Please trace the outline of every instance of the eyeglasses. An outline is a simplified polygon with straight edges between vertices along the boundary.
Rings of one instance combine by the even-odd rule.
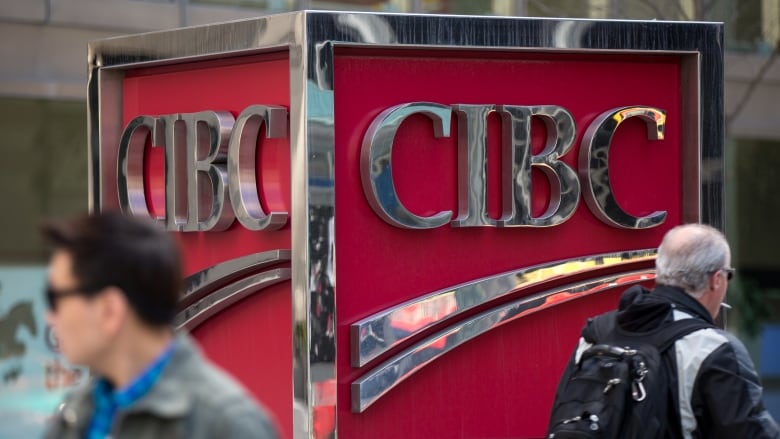
[[[56,312],[57,308],[58,301],[64,297],[75,296],[83,296],[87,295],[87,291],[80,288],[66,289],[58,290],[53,288],[51,285],[47,284],[45,290],[45,296],[48,310],[52,312]]]
[[[725,267],[718,270],[725,272],[728,281],[732,280],[733,277],[736,271],[736,269],[731,267]]]

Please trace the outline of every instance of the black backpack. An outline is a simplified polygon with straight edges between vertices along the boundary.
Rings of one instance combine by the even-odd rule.
[[[672,423],[680,424],[678,415],[670,416],[670,394],[666,368],[661,355],[678,339],[696,330],[714,327],[701,319],[690,318],[671,322],[656,330],[644,333],[633,333],[625,331],[616,325],[616,311],[589,320],[588,324],[583,331],[583,337],[593,345],[582,353],[579,363],[564,374],[557,390],[547,434],[547,439],[602,438],[627,438],[636,439],[665,437]]]

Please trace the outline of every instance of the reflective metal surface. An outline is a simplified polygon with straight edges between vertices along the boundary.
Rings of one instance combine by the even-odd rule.
[[[118,153],[117,183],[119,207],[123,212],[143,216],[152,216],[151,210],[147,204],[143,171],[144,163],[144,149],[147,137],[151,136],[152,147],[164,144],[164,140],[159,137],[164,135],[164,128],[160,119],[147,116],[140,116],[135,118],[128,124],[123,133],[119,144]],[[159,221],[164,221],[165,217],[155,217]]]
[[[267,287],[291,278],[291,270],[286,267],[273,268],[276,266],[290,263],[291,251],[282,249],[257,253],[226,261],[193,274],[185,279],[185,290],[178,304],[180,310],[175,319],[175,327],[190,330],[232,304]]]
[[[181,174],[177,175],[177,168],[186,162],[186,152],[181,150],[179,143],[184,134],[175,128],[180,117],[178,114],[163,115],[159,118],[165,128],[164,133],[164,140],[161,145],[164,149],[165,211],[165,224],[167,229],[173,231],[184,231],[184,226],[187,221],[187,205],[189,204],[187,199],[186,184]]]
[[[322,398],[323,389],[329,389],[336,395],[336,347],[335,210],[335,172],[334,95],[332,87],[333,48],[326,38],[313,37],[310,28],[309,17],[306,13],[296,17],[296,44],[290,52],[291,80],[290,122],[292,195],[293,295],[293,376],[302,378],[293,382],[294,405],[300,406],[304,414],[302,426],[295,426],[295,438],[336,437],[338,411],[335,402]],[[331,427],[316,426],[314,421],[316,410],[331,404],[334,419],[323,420]]]
[[[179,312],[176,316],[174,322],[176,327],[191,330],[209,318],[231,305],[246,297],[272,285],[291,278],[291,270],[287,268],[277,268],[247,277],[211,293]]]
[[[151,146],[164,148],[165,190],[165,216],[156,218],[163,221],[168,230],[184,232],[212,231],[217,232],[226,230],[237,216],[242,226],[250,230],[277,230],[285,225],[288,217],[287,212],[271,212],[266,214],[261,204],[257,177],[257,147],[261,126],[266,125],[266,138],[287,138],[287,109],[278,106],[250,105],[239,114],[237,120],[227,111],[206,111],[157,116],[138,116],[129,123],[122,135],[118,150],[117,189],[120,209],[127,213],[150,216],[152,211],[147,204],[144,174],[144,150],[147,138],[151,137]],[[230,206],[225,208],[229,198]]]
[[[458,215],[451,223],[452,227],[513,226],[546,227],[562,224],[573,215],[578,205],[581,190],[577,172],[560,159],[572,149],[576,135],[576,123],[570,112],[563,107],[551,105],[543,106],[479,105],[454,104],[449,107],[456,115],[458,122]],[[440,227],[451,219],[452,211],[444,211],[425,217],[410,212],[399,198],[394,183],[392,153],[395,136],[403,121],[412,114],[425,115],[433,121],[435,138],[448,137],[451,115],[446,105],[429,102],[411,102],[391,107],[383,111],[372,121],[363,139],[360,164],[363,189],[369,203],[378,216],[390,224],[401,228],[424,229]],[[662,140],[666,117],[663,111],[645,107],[628,107],[608,111],[599,116],[587,129],[580,152],[579,169],[587,190],[584,196],[597,217],[613,227],[641,229],[661,224],[667,215],[662,211],[638,219],[622,210],[614,198],[608,176],[609,150],[613,134],[622,121],[631,117],[640,117],[648,123],[649,137]],[[488,215],[487,122],[489,114],[498,111],[502,120],[502,218],[495,220]],[[532,171],[536,167],[548,180],[551,191],[546,211],[539,217],[532,217]],[[541,154],[531,154],[531,118],[539,118],[545,125],[547,137]]]
[[[182,231],[224,231],[231,225],[235,217],[231,209],[224,206],[228,198],[228,176],[225,163],[228,150],[228,142],[233,126],[234,119],[231,113],[223,111],[203,111],[197,113],[181,114],[180,118],[186,127],[186,180],[187,218]],[[207,188],[204,193],[203,187]]]
[[[574,214],[580,195],[580,186],[576,172],[559,158],[565,155],[573,146],[576,133],[576,124],[570,112],[564,108],[557,106],[522,107],[518,106],[500,106],[499,110],[502,120],[502,179],[504,194],[502,218],[497,222],[501,226],[533,226],[540,227],[553,226],[564,222]],[[533,166],[541,170],[548,179],[551,192],[547,211],[539,218],[532,217],[531,206],[532,187],[531,170]],[[543,151],[537,155],[531,155],[531,117],[537,117],[545,123],[547,138]]]
[[[350,343],[351,363],[353,367],[361,367],[398,345],[414,337],[432,326],[443,322],[471,309],[485,304],[499,298],[548,281],[564,279],[570,276],[592,272],[596,274],[603,269],[632,263],[653,261],[657,253],[656,249],[648,249],[595,255],[563,261],[558,261],[525,268],[477,280],[424,295],[417,299],[387,309],[358,321],[350,326]],[[391,328],[403,328],[404,336],[393,338]],[[383,337],[376,336],[383,333]]]
[[[452,227],[469,227],[489,225],[495,225],[496,221],[488,216],[487,183],[487,117],[494,109],[495,105],[473,105],[457,104],[452,106],[452,110],[456,113],[458,122],[458,217],[452,221]]]
[[[331,20],[324,13],[308,12],[312,38],[329,40],[333,46],[377,47],[380,40],[397,48],[416,48],[455,47],[485,51],[496,50],[546,51],[615,53],[672,54],[679,55],[682,63],[684,143],[683,150],[686,157],[683,170],[684,218],[685,222],[703,222],[719,228],[723,227],[723,134],[721,121],[723,116],[723,25],[718,23],[657,21],[637,23],[629,21],[563,19],[535,19],[500,17],[468,17],[389,15],[381,16],[384,25],[372,35],[369,26],[363,26],[357,31],[333,24],[357,21],[368,22],[369,18],[359,13],[344,13]],[[704,161],[713,172],[700,175],[698,168]],[[369,15],[371,22],[377,21],[377,16]]]
[[[391,107],[379,114],[371,123],[364,137],[361,152],[361,179],[364,192],[369,203],[378,216],[390,224],[398,227],[414,229],[423,229],[439,227],[449,222],[452,215],[452,211],[443,211],[427,217],[421,217],[410,212],[398,197],[393,181],[392,154],[393,144],[396,133],[403,121],[412,114],[422,114],[430,118],[433,124],[435,137],[449,137],[452,109],[448,106],[435,103],[416,102]],[[482,163],[484,167],[484,143]]]
[[[624,287],[637,283],[649,281],[655,278],[654,270],[642,270],[607,276],[590,280],[562,288],[558,288],[529,296],[498,307],[451,326],[401,352],[375,368],[351,384],[351,403],[353,412],[361,413],[385,394],[425,366],[455,348],[477,337],[485,334],[507,323],[536,312],[547,310],[556,305],[594,294],[601,293],[616,287]]]
[[[657,226],[664,222],[667,215],[667,211],[657,211],[642,217],[636,217],[624,211],[614,197],[610,181],[608,168],[609,160],[609,151],[612,138],[619,125],[627,119],[633,117],[640,117],[647,125],[648,138],[652,140],[663,140],[667,113],[660,109],[645,107],[627,107],[609,110],[599,115],[589,127],[583,138],[579,158],[579,170],[585,185],[583,192],[585,201],[594,215],[604,222],[616,227],[631,229],[643,229]]]
[[[281,249],[252,254],[220,263],[189,276],[185,280],[185,291],[179,302],[179,307],[185,307],[201,299],[209,293],[245,276],[272,266],[288,263],[291,258],[291,250]]]
[[[227,171],[229,182],[231,203],[237,219],[246,228],[250,230],[277,230],[285,225],[288,217],[287,212],[271,212],[266,214],[261,204],[258,192],[256,163],[258,138],[261,127],[265,123],[267,138],[278,138],[287,136],[287,109],[276,106],[252,105],[243,110],[236,120],[234,130],[237,135],[231,136],[229,145]]]
[[[91,211],[119,207],[116,200],[117,186],[116,166],[106,167],[106,163],[116,163],[117,148],[124,125],[122,118],[122,83],[127,71],[136,68],[278,51],[288,51],[296,41],[301,41],[300,31],[296,37],[296,23],[301,21],[300,12],[240,21],[112,38],[91,42],[88,47],[88,113],[89,155],[91,174],[89,185],[89,203]]]

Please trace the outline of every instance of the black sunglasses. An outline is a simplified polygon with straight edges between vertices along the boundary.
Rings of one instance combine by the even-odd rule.
[[[80,288],[67,289],[57,290],[59,289],[54,289],[51,285],[47,284],[45,288],[45,293],[46,303],[49,311],[56,312],[57,308],[58,301],[64,297],[75,296],[86,296],[88,292]]]
[[[731,267],[725,267],[720,269],[720,271],[722,271],[726,272],[728,281],[732,280],[736,271],[736,269]]]

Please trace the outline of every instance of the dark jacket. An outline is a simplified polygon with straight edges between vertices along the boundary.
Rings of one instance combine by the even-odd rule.
[[[713,327],[696,331],[678,339],[663,359],[671,390],[670,411],[667,417],[673,426],[666,436],[673,438],[696,438],[719,439],[749,438],[753,439],[780,438],[780,430],[770,414],[765,410],[762,400],[762,390],[755,369],[743,344],[730,333]],[[623,330],[634,332],[648,332],[666,323],[687,318],[700,319],[712,324],[712,319],[708,311],[694,298],[681,289],[658,284],[652,292],[640,286],[632,287],[621,296],[617,321]],[[568,376],[573,364],[590,344],[582,337],[579,346],[563,376]]]
[[[158,380],[147,393],[127,409],[118,413],[112,429],[111,439],[137,439],[141,438],[190,439],[272,439],[278,437],[275,427],[264,412],[233,379],[210,364],[186,335],[177,335],[173,354]],[[52,419],[44,436],[45,439],[80,439],[84,437],[93,413],[92,393],[94,385],[93,381],[69,394]]]

